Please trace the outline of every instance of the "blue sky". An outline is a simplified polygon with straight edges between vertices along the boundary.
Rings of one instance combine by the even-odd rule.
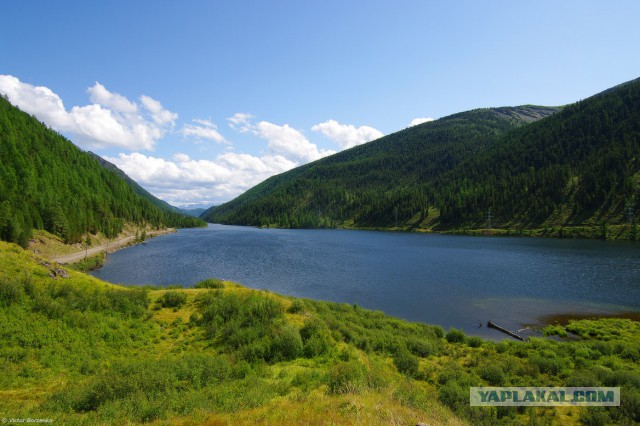
[[[271,175],[404,128],[417,120],[433,119],[473,108],[527,104],[558,105],[574,102],[640,75],[640,1],[489,1],[223,1],[3,1],[0,30],[0,88],[12,102],[70,138],[77,145],[108,158],[154,194],[175,205],[207,206],[229,200]]]

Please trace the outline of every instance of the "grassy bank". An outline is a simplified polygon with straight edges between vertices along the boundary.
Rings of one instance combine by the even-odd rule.
[[[81,272],[86,272],[97,269],[101,268],[104,264],[106,260],[106,253],[100,253],[100,254],[93,256],[88,257],[78,262],[67,265],[68,267]]]
[[[408,322],[351,305],[290,298],[217,280],[209,280],[192,289],[122,288],[40,260],[17,246],[0,243],[0,387],[0,418],[50,418],[57,422],[77,424],[118,424],[129,423],[176,424],[415,424],[421,421],[430,424],[583,424],[631,423],[640,421],[640,329],[637,322],[626,319],[578,320],[556,330],[555,335],[572,327],[582,338],[576,342],[534,339],[529,343],[512,341],[492,342],[435,326]],[[541,386],[622,386],[622,406],[605,409],[567,408],[468,407],[469,387],[482,385]]]
[[[393,227],[357,227],[352,222],[345,222],[335,225],[336,229],[380,231],[437,233],[461,235],[484,236],[538,237],[547,238],[574,239],[626,240],[635,241],[640,239],[640,234],[637,225],[622,224],[610,225],[603,224],[599,225],[565,226],[555,224],[536,228],[515,225],[506,227],[476,228],[461,227],[455,228],[442,228],[438,221],[438,215],[434,216],[423,222],[411,222]],[[278,228],[275,224],[263,227]]]

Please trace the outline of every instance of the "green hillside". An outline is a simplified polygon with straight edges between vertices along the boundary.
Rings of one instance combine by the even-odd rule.
[[[68,243],[80,241],[82,234],[102,232],[108,237],[116,235],[127,222],[154,227],[178,227],[201,226],[203,221],[183,215],[166,206],[148,193],[140,195],[137,185],[127,181],[118,173],[105,167],[93,156],[79,149],[69,141],[34,118],[11,105],[5,97],[0,97],[0,239],[26,245],[33,229],[43,229],[61,237]]]
[[[90,151],[86,153],[95,159],[104,167],[114,172],[127,182],[127,183],[136,193],[149,201],[154,205],[161,209],[186,214],[188,214],[164,201],[157,198],[143,188],[115,165],[96,154]]]
[[[527,343],[513,340],[493,342],[467,336],[458,330],[404,321],[352,305],[290,298],[210,278],[191,289],[124,288],[48,262],[15,245],[0,242],[0,413],[12,419],[43,418],[61,424],[341,424],[386,425],[390,424],[479,425],[512,424],[634,424],[640,421],[640,323],[626,319],[581,320],[546,328],[546,333],[575,334],[566,343],[537,337]],[[621,386],[621,407],[469,407],[469,386],[544,386]]]
[[[457,114],[407,129],[270,178],[231,201],[203,214],[205,220],[219,223],[290,227],[341,227],[449,230],[486,227],[487,212],[491,211],[493,227],[509,229],[590,226],[603,227],[626,222],[629,211],[637,211],[640,134],[640,80],[635,80],[561,109],[529,106],[508,108],[481,109]]]
[[[468,158],[492,145],[499,137],[526,123],[554,113],[556,108],[524,106],[512,108],[481,109],[457,114],[407,129],[303,166],[266,180],[230,202],[206,212],[201,216],[206,220],[225,223],[256,225],[274,224],[286,227],[307,227],[328,226],[353,221],[358,227],[392,225],[395,218],[394,208],[398,209],[399,220],[403,221],[434,204],[435,179]]]
[[[556,115],[511,132],[485,151],[461,164],[442,176],[441,197],[441,219],[444,227],[458,224],[477,225],[483,222],[482,212],[493,210],[494,222],[501,226],[566,226],[619,224],[627,222],[629,211],[636,214],[640,183],[640,79],[619,86],[587,99],[568,106]]]

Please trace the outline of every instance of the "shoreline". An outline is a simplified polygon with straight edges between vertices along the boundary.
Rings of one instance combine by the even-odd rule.
[[[625,311],[627,312],[609,313],[566,313],[546,315],[539,318],[540,322],[544,324],[543,326],[556,325],[566,325],[571,321],[575,320],[596,319],[610,318],[623,319],[629,319],[633,321],[640,321],[640,311]]]
[[[142,243],[147,239],[153,238],[159,236],[177,232],[176,228],[166,228],[168,229],[151,231],[147,232],[145,240],[140,240],[139,236],[133,235],[126,236],[113,241],[109,241],[105,243],[72,253],[65,254],[52,257],[50,260],[62,264],[71,264],[76,263],[90,257],[103,253],[108,254],[133,245]]]
[[[234,226],[245,226],[263,229],[325,229],[391,232],[438,234],[445,235],[458,235],[488,237],[544,238],[575,240],[629,241],[640,241],[640,235],[635,233],[633,227],[628,224],[607,225],[604,231],[601,225],[552,226],[536,228],[521,228],[517,227],[499,228],[479,228],[475,229],[463,228],[453,228],[445,230],[438,230],[431,228],[403,227],[365,227],[345,226],[302,228],[281,227],[274,224],[268,225],[250,225],[207,222],[209,224],[216,224]]]

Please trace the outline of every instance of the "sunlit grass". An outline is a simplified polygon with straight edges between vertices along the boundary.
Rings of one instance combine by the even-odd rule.
[[[547,328],[548,334],[561,334],[562,329],[581,338],[567,343],[536,338],[527,343],[512,341],[491,342],[434,326],[408,322],[353,305],[292,298],[216,280],[199,288],[123,288],[42,260],[16,246],[0,242],[0,381],[0,412],[15,418],[50,418],[66,424],[386,424],[549,424],[573,424],[603,420],[614,424],[640,420],[640,329],[637,322],[624,319],[583,319]],[[616,410],[595,411],[586,409],[530,408],[524,410],[468,407],[468,387],[485,385],[524,386],[562,385],[587,386],[622,386],[623,406]]]

